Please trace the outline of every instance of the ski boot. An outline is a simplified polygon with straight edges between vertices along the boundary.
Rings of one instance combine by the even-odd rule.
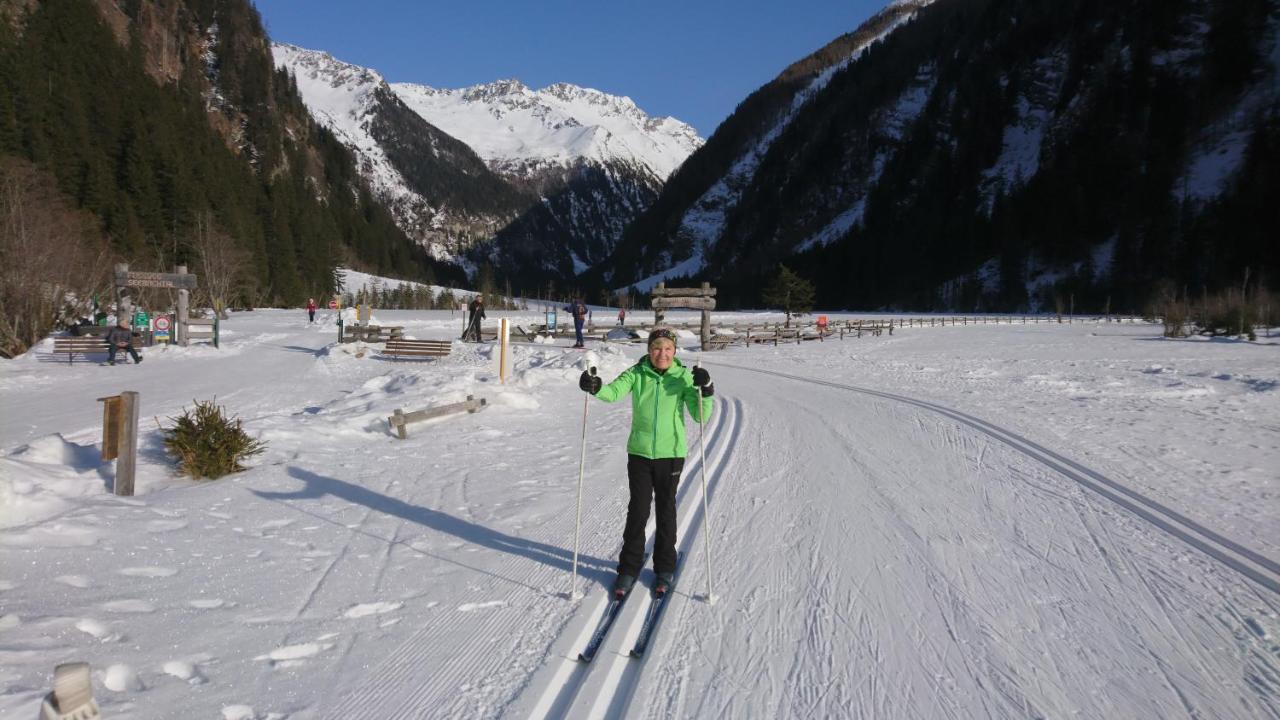
[[[636,581],[636,577],[628,574],[619,574],[616,579],[613,587],[613,591],[616,598],[620,599],[626,596],[632,589]]]
[[[654,588],[654,596],[661,597],[667,593],[673,584],[674,573],[657,573]]]

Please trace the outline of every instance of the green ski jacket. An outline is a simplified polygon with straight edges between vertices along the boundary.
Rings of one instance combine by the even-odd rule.
[[[633,419],[627,446],[628,453],[651,459],[685,457],[687,452],[683,410],[687,410],[695,422],[699,419],[697,402],[700,398],[700,391],[693,383],[691,372],[676,358],[665,373],[659,374],[652,366],[646,356],[602,388],[595,396],[605,402],[615,402],[631,392],[633,407]],[[714,404],[712,398],[702,398],[701,418],[704,423],[710,418]]]

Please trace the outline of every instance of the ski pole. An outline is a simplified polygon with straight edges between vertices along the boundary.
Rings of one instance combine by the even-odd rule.
[[[699,436],[701,471],[702,498],[704,509],[705,540],[707,564],[707,580],[708,584],[707,601],[709,605],[713,605],[715,601],[712,582],[711,517],[709,511],[706,481],[705,446],[705,426],[703,422],[703,400],[700,386],[699,388],[698,407]],[[696,367],[701,367],[701,358],[697,360]]]
[[[582,434],[582,443],[580,459],[580,470],[577,489],[577,496],[575,530],[573,564],[570,599],[575,599],[579,598],[576,586],[577,569],[579,552],[579,539],[581,520],[582,483],[585,464],[585,453],[588,409],[590,393],[584,393],[583,427]],[[597,369],[592,365],[589,369],[589,374],[594,377]]]

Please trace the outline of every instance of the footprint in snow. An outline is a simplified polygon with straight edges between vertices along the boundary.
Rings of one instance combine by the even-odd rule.
[[[141,691],[145,688],[138,673],[130,666],[125,664],[113,664],[106,668],[102,676],[102,684],[108,689],[115,692]]]
[[[185,681],[191,685],[198,685],[206,683],[207,680],[195,664],[185,661],[175,661],[166,662],[161,668],[164,673]]]
[[[104,611],[115,613],[153,613],[157,608],[152,604],[143,600],[137,599],[128,599],[103,603],[101,606]]]
[[[494,607],[504,607],[508,604],[504,601],[489,601],[491,602],[477,603],[469,603],[461,605],[457,609],[461,612],[467,612]]]
[[[146,523],[146,530],[150,533],[157,533],[168,532],[186,528],[189,524],[187,520],[153,520]]]
[[[75,588],[83,588],[92,587],[94,581],[81,575],[59,575],[55,579],[60,583]]]
[[[253,708],[247,705],[229,705],[222,708],[222,714],[223,720],[256,720],[257,716]]]
[[[155,566],[145,566],[141,567],[132,567],[119,570],[118,573],[125,576],[132,577],[161,578],[173,576],[178,572],[176,568],[171,568]]]
[[[89,618],[82,618],[76,622],[75,627],[82,632],[88,634],[102,642],[114,642],[121,639],[121,635],[112,631],[107,624],[95,619]]]
[[[304,660],[334,647],[333,643],[320,643],[316,642],[287,646],[274,649],[268,654],[255,657],[254,659],[269,662],[273,667],[282,668],[291,667],[302,664]]]
[[[350,608],[344,613],[344,617],[349,618],[357,618],[390,612],[401,609],[405,605],[401,602],[376,602],[372,603],[358,604]]]
[[[215,598],[211,598],[207,599],[198,599],[189,601],[188,604],[192,608],[204,610],[221,608],[226,604],[224,600]]]
[[[264,531],[280,529],[288,526],[294,524],[297,520],[289,519],[277,519],[262,524],[259,529]]]

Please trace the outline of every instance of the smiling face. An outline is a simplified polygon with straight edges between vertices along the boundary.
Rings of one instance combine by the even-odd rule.
[[[659,338],[649,346],[648,355],[651,364],[656,370],[665,371],[671,367],[676,350],[675,344],[672,340],[665,338]]]

